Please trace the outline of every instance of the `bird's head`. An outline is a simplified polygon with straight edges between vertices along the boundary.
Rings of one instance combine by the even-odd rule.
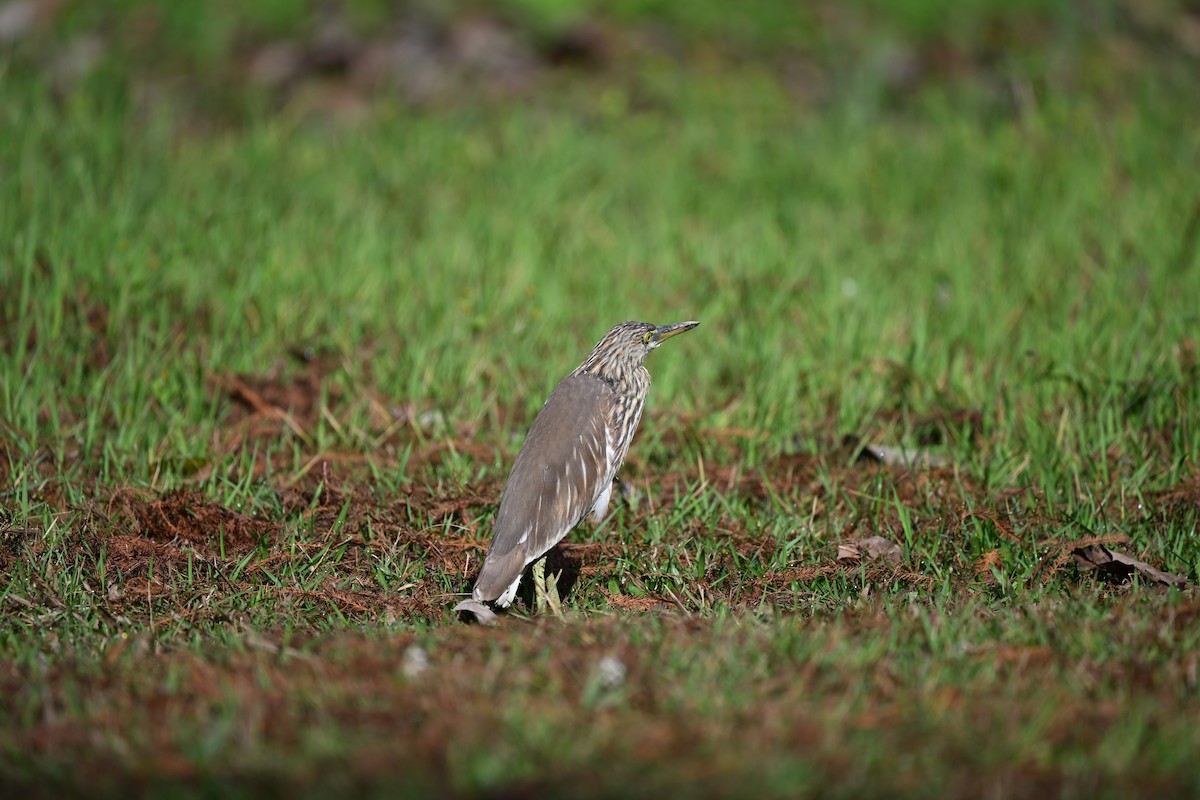
[[[641,366],[649,352],[671,337],[692,329],[701,323],[690,321],[661,326],[643,322],[629,321],[616,325],[598,343],[579,371],[610,373]]]

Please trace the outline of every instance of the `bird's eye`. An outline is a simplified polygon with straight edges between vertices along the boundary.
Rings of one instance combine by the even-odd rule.
[[[644,335],[643,339],[646,344],[650,342],[652,337],[654,333],[654,330],[648,330]]]

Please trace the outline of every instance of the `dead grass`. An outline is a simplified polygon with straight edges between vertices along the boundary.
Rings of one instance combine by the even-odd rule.
[[[193,613],[196,596],[230,595],[267,586],[269,576],[302,574],[317,553],[336,547],[345,551],[325,581],[303,589],[278,585],[267,589],[282,600],[300,597],[338,607],[350,619],[364,621],[401,618],[440,621],[455,591],[466,591],[487,548],[489,519],[502,487],[496,482],[437,490],[413,483],[385,500],[365,490],[366,478],[351,464],[341,462],[321,471],[322,480],[280,481],[272,507],[248,513],[227,508],[192,488],[158,494],[122,488],[89,503],[69,535],[56,545],[64,562],[90,564],[111,590],[99,600],[108,615],[150,614],[150,601],[167,603],[160,614]],[[1013,515],[1003,495],[988,495],[948,468],[917,472],[901,467],[854,463],[838,468],[817,457],[782,456],[752,471],[730,466],[707,470],[708,490],[756,508],[774,498],[805,497],[811,504],[802,509],[816,520],[836,516],[847,520],[842,532],[806,555],[788,553],[779,535],[748,532],[745,518],[723,517],[710,524],[695,518],[678,533],[679,539],[712,545],[705,571],[692,580],[695,593],[733,608],[754,608],[803,591],[806,585],[842,576],[860,585],[906,585],[922,593],[932,592],[942,570],[953,569],[963,592],[985,592],[1014,550],[996,547],[971,555],[969,523],[983,523],[1019,552],[1042,552],[1031,583],[1042,586],[1071,566],[1071,551],[1089,544],[1128,546],[1129,537],[1118,534],[1071,539],[1046,538],[1049,519]],[[653,591],[631,595],[607,589],[614,562],[640,546],[651,547],[638,533],[657,516],[669,515],[702,480],[695,467],[646,485],[655,499],[628,511],[629,536],[560,545],[551,568],[566,569],[570,586],[584,576],[612,611],[680,610],[680,597]],[[834,544],[872,534],[905,541],[899,508],[913,509],[920,520],[910,554],[899,564],[842,564],[835,557]],[[378,583],[372,571],[379,560],[402,555],[421,561],[425,575],[400,597]],[[17,558],[37,559],[46,545],[38,530],[6,529],[0,555],[8,566]],[[1187,510],[1200,494],[1194,481],[1161,493],[1159,513]],[[854,509],[855,500],[874,496],[881,479],[898,498],[868,512]],[[940,570],[930,571],[929,536],[956,544],[942,550]],[[653,569],[654,556],[638,562],[637,570]],[[768,565],[746,573],[744,564]]]

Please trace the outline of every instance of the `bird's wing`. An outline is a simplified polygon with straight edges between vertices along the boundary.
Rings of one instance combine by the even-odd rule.
[[[573,375],[563,380],[551,394],[538,415],[516,459],[504,491],[495,522],[493,540],[473,593],[476,600],[493,600],[501,596],[520,576],[526,565],[554,546],[590,512],[606,483],[611,484],[608,461],[614,444],[608,441],[607,423],[615,397],[611,386],[595,376]]]

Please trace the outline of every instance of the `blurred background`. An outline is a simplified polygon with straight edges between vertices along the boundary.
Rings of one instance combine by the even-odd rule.
[[[597,74],[619,75],[646,68],[685,67],[700,79],[713,70],[754,67],[786,89],[795,102],[815,112],[841,102],[900,104],[931,87],[970,83],[998,113],[1016,111],[1049,92],[1121,91],[1130,80],[1167,67],[1193,71],[1200,56],[1200,6],[1186,0],[852,0],[848,2],[760,0],[745,2],[642,0],[502,0],[492,3],[463,0],[266,0],[249,4],[226,0],[112,0],[102,3],[65,0],[6,0],[0,4],[0,40],[20,68],[38,71],[62,94],[97,76],[127,80],[141,103],[152,103],[160,93],[187,91],[196,111],[238,119],[249,107],[350,118],[376,103],[422,106],[531,95]]]
[[[162,404],[197,403],[182,385],[205,372],[261,373],[289,351],[339,353],[376,371],[332,380],[495,422],[529,417],[551,385],[614,323],[632,317],[662,323],[694,318],[707,322],[698,361],[663,357],[654,369],[675,404],[713,414],[713,423],[770,429],[799,417],[851,428],[883,410],[980,407],[1018,370],[1080,371],[1101,359],[1115,375],[1145,375],[1162,353],[1184,352],[1196,319],[1183,300],[1195,287],[1200,50],[1200,4],[1183,0],[856,0],[846,1],[503,0],[495,3],[424,0],[109,0],[1,0],[0,33],[9,273],[61,296],[66,322],[35,313],[12,283],[5,312],[45,340],[105,334],[109,358],[139,375],[168,362]],[[175,326],[184,338],[131,347],[128,333],[157,318],[156,337]]]

